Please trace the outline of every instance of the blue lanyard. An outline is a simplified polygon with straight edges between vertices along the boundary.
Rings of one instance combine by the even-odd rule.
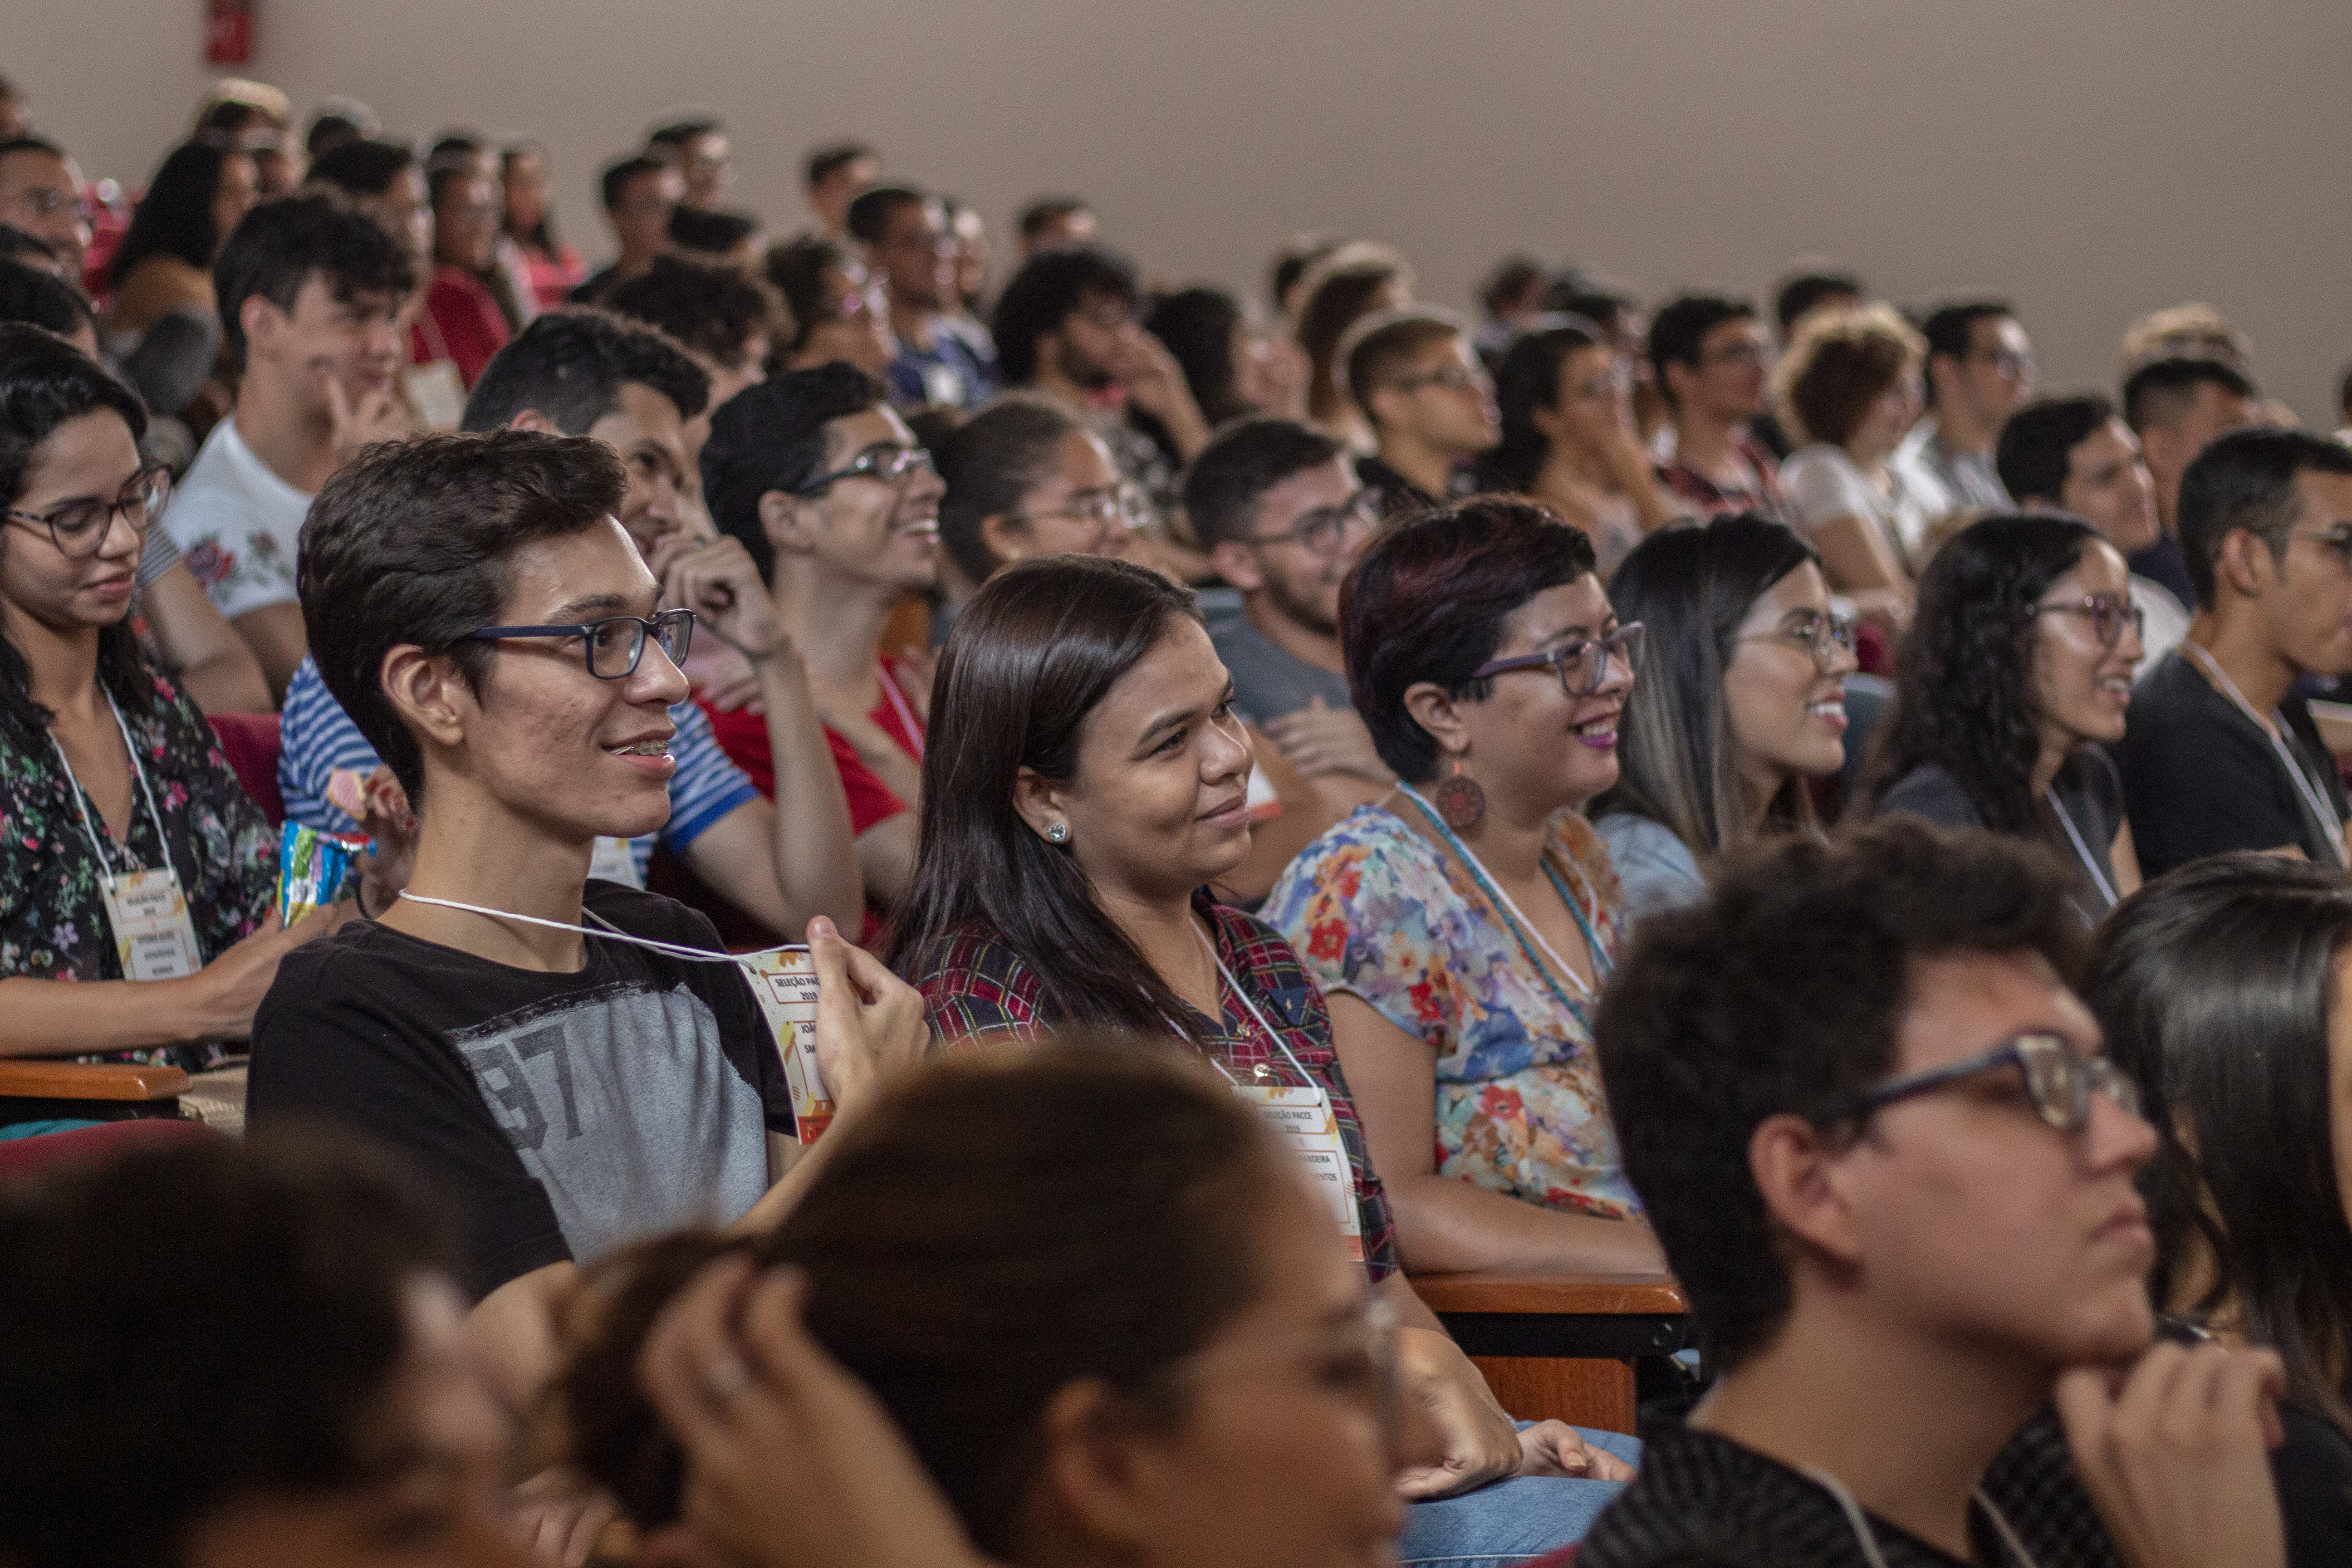
[[[1542,940],[1526,927],[1513,901],[1493,882],[1478,858],[1443,819],[1415,790],[1401,782],[1398,787],[1455,852],[1517,943],[1524,955],[1564,1009],[1581,1016],[1585,1009],[1567,994],[1539,956],[1537,944]],[[1544,871],[1573,917],[1585,941],[1597,976],[1604,983],[1614,968],[1579,901],[1547,852],[1540,858]],[[1556,953],[1553,962],[1590,996],[1591,993]]]

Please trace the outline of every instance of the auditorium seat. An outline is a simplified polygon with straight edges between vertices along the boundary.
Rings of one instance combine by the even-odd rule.
[[[215,713],[207,716],[225,754],[246,793],[258,805],[273,827],[281,826],[285,818],[285,808],[277,776],[281,749],[280,718],[278,714]]]
[[[157,1118],[118,1121],[16,1138],[0,1138],[0,1186],[67,1164],[110,1159],[129,1151],[218,1138],[222,1135],[198,1122]]]
[[[1520,1420],[1559,1419],[1589,1428],[1634,1434],[1636,1410],[1636,1358],[1671,1355],[1693,1343],[1685,1300],[1672,1277],[1664,1274],[1556,1274],[1494,1271],[1415,1275],[1411,1284],[1473,1361],[1507,1412]]]
[[[138,1120],[176,1120],[180,1114],[179,1097],[191,1084],[188,1073],[169,1065],[89,1064],[40,1059],[0,1059],[0,1127],[52,1120],[106,1121]]]

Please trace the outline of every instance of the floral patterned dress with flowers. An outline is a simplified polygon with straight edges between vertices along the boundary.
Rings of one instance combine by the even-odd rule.
[[[275,897],[278,869],[277,837],[236,778],[206,721],[165,677],[152,675],[152,705],[121,710],[163,826],[163,840],[134,781],[133,807],[124,840],[114,838],[95,803],[86,800],[91,826],[110,864],[97,859],[75,798],[76,786],[46,731],[31,737],[0,722],[0,975],[83,982],[123,979],[100,889],[108,874],[170,865],[177,871],[202,956],[207,963],[266,920]],[[107,1059],[164,1061],[194,1070],[217,1063],[229,1050],[219,1042],[194,1042],[158,1049],[121,1054]]]
[[[1406,822],[1379,806],[1364,806],[1309,844],[1274,887],[1259,914],[1286,936],[1322,990],[1353,995],[1435,1052],[1435,1151],[1437,1173],[1552,1207],[1619,1219],[1640,1214],[1605,1108],[1591,1029],[1594,1004],[1574,993],[1565,1009],[1469,874]],[[1613,957],[1626,936],[1622,896],[1604,843],[1581,816],[1564,811],[1555,818],[1547,849],[1606,954]]]

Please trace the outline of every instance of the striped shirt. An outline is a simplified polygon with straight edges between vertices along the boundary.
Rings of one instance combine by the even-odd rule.
[[[365,777],[382,760],[325,686],[313,660],[306,657],[291,679],[282,712],[278,778],[288,820],[320,830],[349,834],[362,832],[359,823],[325,799],[331,773],[347,768]],[[670,784],[671,816],[659,832],[633,840],[630,847],[641,881],[656,844],[680,854],[703,832],[758,795],[748,777],[720,751],[706,717],[689,700],[668,710],[677,732],[670,748],[677,764]]]

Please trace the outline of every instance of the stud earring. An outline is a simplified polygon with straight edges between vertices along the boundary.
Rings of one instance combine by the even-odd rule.
[[[1486,805],[1484,791],[1477,782],[1465,773],[1462,758],[1457,756],[1453,760],[1454,774],[1442,781],[1433,792],[1439,815],[1448,826],[1458,832],[1473,827],[1483,816]]]
[[[1066,843],[1070,837],[1070,830],[1066,823],[1057,822],[1051,825],[1045,832],[1045,836],[1048,842],[1057,845]]]

